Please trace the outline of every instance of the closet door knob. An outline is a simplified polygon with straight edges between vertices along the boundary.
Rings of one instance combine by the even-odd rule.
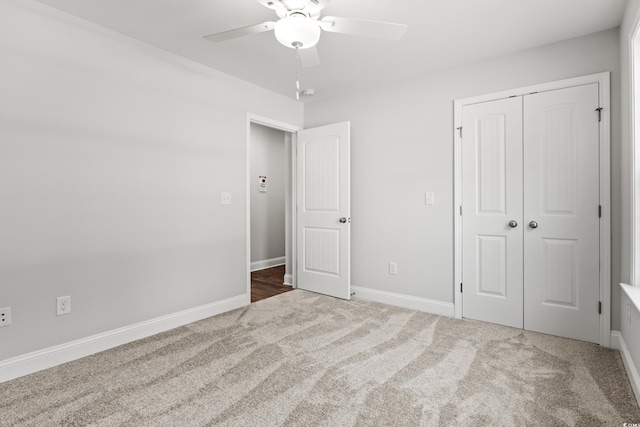
[[[511,222],[510,220],[508,224],[509,226],[509,227],[513,228],[517,227],[518,224],[517,223],[515,220],[511,220]]]
[[[536,221],[532,221],[529,223],[529,227],[533,229],[536,229],[538,227],[538,223]]]
[[[339,219],[340,224],[341,223],[345,223],[347,222],[347,218],[343,217]]]

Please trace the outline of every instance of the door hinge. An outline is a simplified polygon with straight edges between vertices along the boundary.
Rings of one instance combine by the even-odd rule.
[[[463,285],[464,284],[460,283],[460,293],[464,292],[463,291]]]
[[[600,219],[602,216],[602,207],[600,204],[598,209],[599,217]]]
[[[460,127],[457,127],[459,128],[455,128],[459,131],[459,136],[461,140],[462,138],[462,129],[464,128]]]
[[[459,215],[462,216],[462,205],[460,205],[459,208]]]
[[[601,107],[597,108],[594,110],[598,112],[598,121],[601,122],[602,116],[602,112],[603,108]]]
[[[598,303],[598,314],[602,314],[602,304],[600,300]]]

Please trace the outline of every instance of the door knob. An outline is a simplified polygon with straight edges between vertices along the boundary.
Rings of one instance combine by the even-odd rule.
[[[509,226],[509,227],[513,228],[517,227],[517,222],[515,220],[511,220],[511,222],[510,220],[508,224]]]
[[[347,222],[347,218],[343,217],[339,219],[340,224],[341,223],[345,223]]]
[[[529,223],[529,227],[534,229],[538,227],[538,223],[536,221],[532,221]]]

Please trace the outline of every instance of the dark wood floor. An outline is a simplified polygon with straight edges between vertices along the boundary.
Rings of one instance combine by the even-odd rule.
[[[258,301],[264,299],[283,293],[293,290],[292,286],[283,285],[285,270],[285,265],[275,267],[257,271],[251,273],[251,302]]]

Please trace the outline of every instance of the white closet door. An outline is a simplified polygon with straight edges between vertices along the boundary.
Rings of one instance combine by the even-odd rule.
[[[297,141],[297,197],[298,201],[297,224],[297,255],[299,268],[297,279],[298,288],[350,300],[350,122],[343,122],[305,130],[298,132]]]
[[[533,94],[524,98],[525,131],[524,136],[524,252],[525,263],[524,320],[525,329],[599,343],[599,153],[598,90],[597,84]]]
[[[465,317],[522,328],[523,324],[523,246],[522,219],[523,215],[522,180],[522,98],[509,98],[462,107],[463,129],[462,147],[463,263],[463,313]]]

